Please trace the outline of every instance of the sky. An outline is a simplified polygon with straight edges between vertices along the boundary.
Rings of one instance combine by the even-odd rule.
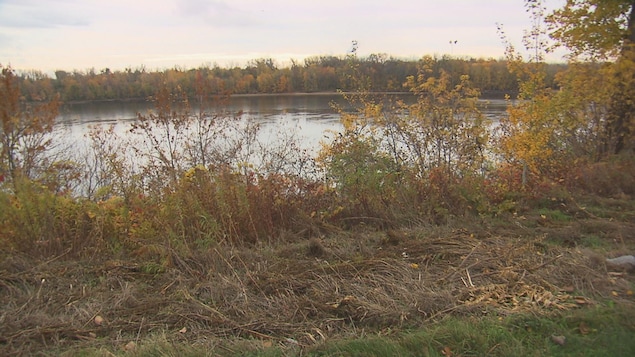
[[[291,60],[303,61],[306,57],[323,55],[344,56],[350,50],[352,41],[357,41],[360,57],[377,52],[404,59],[418,59],[425,55],[444,55],[492,58],[503,58],[505,49],[497,30],[497,24],[501,24],[508,38],[518,48],[522,48],[522,32],[530,28],[531,20],[524,8],[524,0],[174,0],[0,0],[0,65],[19,70],[36,70],[44,72],[101,69],[119,70],[143,67],[153,70],[177,67],[192,68],[208,65],[218,65],[223,67],[244,66],[252,59],[273,58],[279,66],[288,65]],[[564,0],[544,0],[548,10],[561,6]],[[549,56],[548,61],[561,61],[561,54]]]

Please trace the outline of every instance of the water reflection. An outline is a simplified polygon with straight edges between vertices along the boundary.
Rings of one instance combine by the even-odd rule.
[[[228,102],[211,109],[233,113],[241,112],[248,116],[252,116],[265,119],[283,116],[287,118],[304,118],[308,120],[323,120],[336,121],[340,118],[332,107],[332,102],[347,109],[346,101],[340,94],[287,94],[285,95],[244,95],[230,97]],[[105,102],[92,102],[67,104],[62,107],[61,112],[57,119],[58,124],[65,125],[78,125],[96,123],[109,123],[136,120],[136,113],[145,113],[153,109],[153,104],[148,101],[107,101]],[[508,102],[502,99],[487,99],[480,101],[481,108],[488,117],[498,118],[505,109]],[[398,98],[403,100],[407,103],[412,103],[417,99],[412,95],[399,95]],[[199,108],[193,104],[193,110],[198,112]]]
[[[275,142],[276,133],[285,130],[294,132],[307,149],[315,149],[328,132],[341,130],[340,116],[332,106],[333,102],[346,110],[348,102],[339,94],[287,94],[285,95],[249,95],[233,96],[225,103],[211,109],[211,111],[222,111],[232,115],[241,111],[244,120],[255,120],[262,125],[262,131]],[[95,102],[68,104],[63,106],[57,119],[59,136],[63,137],[68,144],[74,142],[85,146],[86,136],[92,126],[97,124],[114,126],[115,133],[125,136],[130,128],[129,124],[136,119],[138,113],[146,113],[153,109],[153,103],[146,101],[112,101],[108,102]],[[497,120],[505,112],[507,101],[500,99],[480,100],[480,107],[484,115],[493,120]],[[416,102],[416,97],[412,95],[400,95],[396,97],[407,103]],[[193,110],[198,113],[198,108],[194,105]]]

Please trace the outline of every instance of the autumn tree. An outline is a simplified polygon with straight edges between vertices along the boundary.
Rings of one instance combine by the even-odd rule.
[[[442,69],[438,78],[432,77],[430,66],[433,59],[426,57],[422,61],[418,76],[409,76],[404,86],[417,96],[417,102],[407,108],[408,115],[403,123],[398,125],[401,145],[396,145],[407,149],[407,154],[401,157],[409,157],[420,176],[432,169],[442,169],[448,176],[461,175],[477,172],[483,163],[485,146],[488,140],[486,131],[487,123],[476,105],[481,92],[473,86],[468,75],[460,76],[458,84],[454,84],[449,73]]]
[[[327,182],[334,187],[340,199],[334,210],[326,215],[345,214],[389,221],[394,218],[390,208],[395,199],[397,174],[398,169],[391,158],[382,148],[382,141],[372,123],[383,114],[383,106],[370,92],[370,79],[362,73],[359,59],[356,54],[357,42],[353,41],[352,51],[347,55],[346,71],[341,86],[351,92],[342,94],[346,102],[346,107],[333,102],[333,108],[340,113],[340,118],[344,131],[340,133],[334,133],[333,139],[323,145],[317,161],[324,167]],[[317,64],[306,62],[310,69],[317,68]]]
[[[507,69],[517,77],[518,94],[516,102],[510,102],[508,109],[508,115],[500,120],[498,127],[498,142],[497,149],[504,161],[514,169],[520,168],[523,188],[528,182],[528,177],[532,175],[540,177],[553,175],[550,167],[555,161],[555,155],[563,149],[559,144],[558,138],[562,124],[559,115],[554,107],[553,92],[546,84],[546,67],[545,58],[547,46],[546,41],[547,34],[544,25],[544,17],[545,9],[540,1],[526,0],[525,6],[532,19],[532,27],[526,31],[523,40],[523,48],[531,55],[526,59],[506,37],[503,27],[499,26],[499,33],[506,47]]]
[[[604,87],[608,92],[607,112],[603,120],[602,152],[606,154],[623,152],[634,148],[635,140],[635,0],[567,0],[565,5],[548,16],[547,21],[550,25],[551,37],[557,41],[557,46],[564,46],[572,52],[571,59],[575,62],[602,62],[606,65],[598,67],[602,73]]]
[[[348,68],[350,61],[338,56],[317,56],[305,59],[303,64],[292,59],[290,68],[278,68],[272,59],[261,59],[250,62],[247,66],[228,68],[202,66],[196,69],[171,68],[156,72],[149,72],[143,67],[135,69],[127,68],[122,71],[106,68],[99,70],[93,68],[83,71],[56,71],[53,79],[38,71],[23,71],[17,75],[23,97],[28,101],[41,102],[49,100],[58,93],[63,101],[117,99],[142,99],[153,95],[164,84],[173,92],[179,86],[190,99],[196,95],[196,76],[201,75],[210,83],[210,91],[216,94],[271,93],[333,91],[356,91],[355,83],[350,81]],[[506,69],[506,60],[460,58],[442,56],[434,58],[433,75],[438,77],[442,69],[449,74],[453,85],[460,83],[460,74],[469,74],[474,85],[486,92],[517,93],[515,78]],[[408,76],[417,74],[418,61],[397,59],[384,54],[372,54],[355,60],[360,70],[369,79],[373,92],[404,92],[403,83]],[[548,64],[546,84],[551,87],[555,86],[553,79],[555,72],[561,70],[560,65]]]
[[[488,139],[487,131],[488,123],[476,104],[480,93],[471,83],[468,75],[461,75],[458,83],[453,83],[451,74],[443,70],[435,71],[436,60],[428,55],[420,61],[417,76],[408,76],[402,87],[408,89],[413,95],[414,103],[407,103],[384,93],[373,92],[372,73],[352,54],[349,61],[349,81],[359,89],[355,92],[345,93],[346,107],[335,107],[340,112],[343,132],[337,134],[331,142],[324,145],[318,160],[324,165],[327,176],[347,208],[338,213],[377,218],[382,221],[390,221],[407,213],[401,209],[406,205],[414,205],[416,214],[431,215],[435,220],[449,212],[458,213],[466,200],[470,200],[459,187],[471,181],[476,182],[482,173]]]
[[[10,67],[0,67],[1,71],[0,80],[0,182],[8,180],[15,186],[17,180],[21,177],[32,179],[40,177],[53,163],[45,156],[53,144],[53,140],[51,134],[59,105],[55,99],[48,103],[36,105],[27,104],[22,100],[16,74]]]

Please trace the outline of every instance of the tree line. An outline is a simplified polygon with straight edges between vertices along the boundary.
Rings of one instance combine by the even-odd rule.
[[[154,95],[157,89],[165,85],[169,88],[182,90],[189,96],[195,96],[197,90],[196,86],[204,83],[207,92],[215,94],[302,93],[345,91],[359,90],[357,83],[351,79],[352,71],[365,77],[369,86],[368,90],[378,92],[402,92],[408,90],[403,86],[408,76],[416,75],[422,60],[403,60],[383,54],[372,54],[366,57],[355,57],[353,61],[347,56],[318,56],[307,58],[303,62],[292,60],[290,66],[279,67],[273,59],[259,59],[251,61],[243,67],[224,68],[217,65],[188,69],[176,67],[159,71],[149,71],[144,67],[113,71],[107,68],[98,71],[94,69],[69,71],[56,70],[54,78],[38,70],[24,71],[18,74],[22,96],[27,101],[37,102],[49,100],[58,96],[63,101],[119,100],[148,97]],[[459,58],[446,56],[432,57],[431,74],[437,76],[442,72],[448,73],[453,84],[461,83],[461,75],[468,75],[473,84],[484,93],[514,94],[518,92],[518,78],[509,71],[507,59],[493,59]],[[546,71],[545,85],[557,89],[556,74],[566,68],[566,64],[548,64]]]

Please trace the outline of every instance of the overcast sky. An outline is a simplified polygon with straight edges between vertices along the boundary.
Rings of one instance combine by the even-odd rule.
[[[0,0],[0,64],[18,69],[34,69],[50,72],[57,69],[69,70],[138,68],[142,65],[151,70],[177,66],[192,68],[208,64],[226,66],[243,66],[251,59],[274,58],[279,65],[287,65],[291,59],[302,60],[307,56],[322,55],[345,55],[350,49],[352,40],[358,41],[358,54],[385,53],[391,56],[408,59],[417,58],[427,54],[501,58],[505,50],[496,29],[496,23],[502,24],[509,38],[520,48],[523,30],[530,28],[530,20],[521,0],[198,0]],[[565,0],[545,0],[549,8],[560,6]]]

